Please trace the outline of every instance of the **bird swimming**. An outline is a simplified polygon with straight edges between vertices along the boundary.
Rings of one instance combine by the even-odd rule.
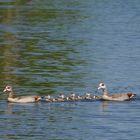
[[[18,97],[14,95],[16,94],[14,94],[12,86],[8,85],[7,85],[3,91],[3,92],[8,94],[8,99],[7,97],[8,102],[21,103],[29,103],[36,102],[40,101],[41,97],[39,96],[22,96]]]
[[[103,95],[101,97],[102,100],[115,101],[123,101],[132,99],[135,95],[136,96],[137,95],[131,92],[125,93],[115,93],[111,95],[109,95],[106,84],[104,83],[100,83],[98,89],[98,90],[101,89],[103,93]]]

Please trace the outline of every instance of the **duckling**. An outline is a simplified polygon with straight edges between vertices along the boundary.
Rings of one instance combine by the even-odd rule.
[[[91,101],[96,99],[96,96],[94,95],[89,94],[91,93],[86,93],[86,94],[82,96],[82,100],[86,101],[85,100]]]
[[[84,99],[89,100],[93,99],[92,98],[91,94],[90,93],[86,93],[86,96],[85,94]]]
[[[78,95],[77,98],[78,102],[79,101],[83,100],[83,97]]]
[[[61,94],[60,94],[58,98],[55,99],[59,102],[63,102],[67,100],[66,99],[65,95]]]
[[[117,93],[110,95],[108,94],[107,87],[105,84],[106,83],[100,83],[98,89],[101,89],[103,93],[103,95],[101,97],[102,100],[115,101],[123,101],[132,99],[135,95],[136,97],[136,94],[130,92],[126,93],[121,93],[115,94]]]
[[[17,97],[15,96],[13,91],[12,86],[7,85],[3,91],[3,92],[8,93],[8,99],[7,97],[8,102],[20,103],[24,103],[37,102],[41,100],[41,97],[39,96],[23,96]]]
[[[52,102],[52,99],[50,95],[46,95],[48,96],[44,96],[45,100],[45,101],[50,102]]]
[[[80,96],[76,96],[76,94],[75,93],[71,93],[71,95],[69,97],[69,101],[75,101],[80,100]]]
[[[50,102],[56,102],[58,100],[56,99],[55,98],[50,96],[51,95],[46,95],[48,96],[43,96],[45,97],[45,101]]]

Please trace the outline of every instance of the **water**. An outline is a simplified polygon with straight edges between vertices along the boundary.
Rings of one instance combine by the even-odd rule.
[[[139,129],[140,115],[139,110],[140,72],[139,73],[140,65],[139,61],[140,57],[140,26],[140,0],[119,0],[115,1],[111,0],[86,0],[73,0],[69,1],[59,0],[40,0],[28,1],[22,0],[18,1],[6,0],[0,0],[0,7],[0,86],[1,93],[0,98],[0,139],[4,140],[11,139],[25,139],[70,140],[94,140],[119,140],[137,140],[140,138]],[[73,92],[82,95],[86,92],[101,94],[96,90],[100,81],[104,81],[108,86],[110,92],[126,92],[131,91],[137,94],[137,98],[133,101],[119,102],[103,102],[97,101],[93,102],[57,103],[14,104],[6,103],[6,95],[1,94],[6,84],[12,84],[17,95],[45,95],[49,94],[56,95],[63,93],[67,95]]]

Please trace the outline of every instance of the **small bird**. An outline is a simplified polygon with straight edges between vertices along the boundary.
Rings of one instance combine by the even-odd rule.
[[[81,99],[79,95],[78,97],[75,93],[71,93],[71,95],[69,97],[69,101],[77,101]]]
[[[91,95],[91,93],[86,93],[83,97],[82,95],[82,99],[85,100],[92,101],[100,99],[99,98],[99,96]]]
[[[10,102],[19,103],[26,103],[37,102],[41,100],[41,97],[39,96],[21,96],[19,97],[15,96],[13,91],[12,86],[7,85],[3,91],[3,92],[8,93],[8,98],[6,99]]]
[[[85,98],[87,100],[91,100],[92,98],[91,94],[90,93],[86,93]]]
[[[70,97],[69,95],[68,98],[69,96],[69,101],[75,101],[76,100],[76,96],[75,93],[71,93]]]
[[[53,97],[52,97],[49,95],[45,96],[44,95],[45,101],[50,102],[56,102],[57,100]]]
[[[57,102],[62,102],[66,101],[66,98],[64,94],[61,94],[56,98]]]
[[[100,99],[104,100],[113,101],[122,101],[129,100],[135,96],[137,95],[135,94],[130,92],[126,93],[118,93],[117,95],[117,93],[110,95],[108,93],[107,88],[105,84],[106,83],[100,83],[98,89],[99,90],[100,88],[103,92],[103,94]]]

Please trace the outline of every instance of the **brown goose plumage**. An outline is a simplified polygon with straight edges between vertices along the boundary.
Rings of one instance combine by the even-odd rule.
[[[101,89],[103,92],[103,94],[101,98],[102,100],[117,101],[122,101],[129,100],[135,96],[136,94],[130,92],[126,93],[117,93],[110,95],[108,93],[106,85],[104,83],[100,83],[98,89]]]

